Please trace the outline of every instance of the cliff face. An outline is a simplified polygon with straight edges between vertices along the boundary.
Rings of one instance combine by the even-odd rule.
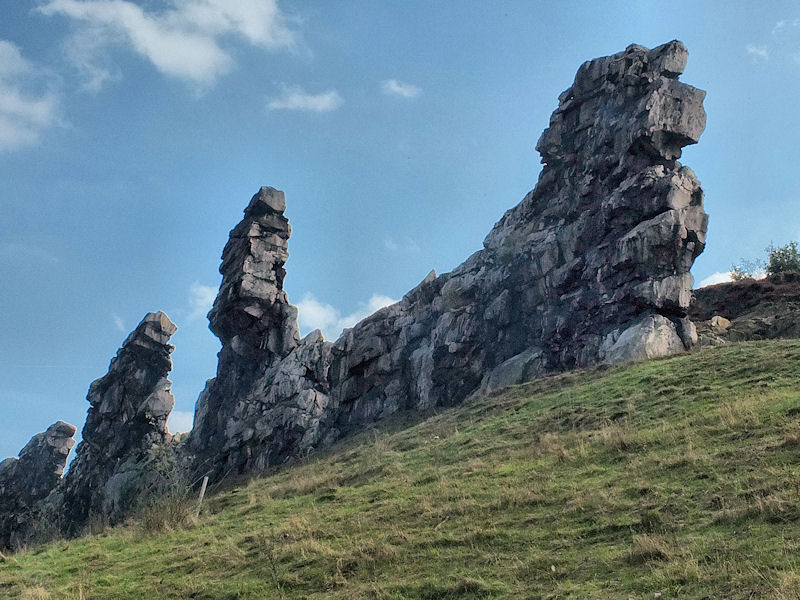
[[[616,362],[663,356],[690,348],[697,341],[694,326],[686,317],[692,290],[691,264],[704,248],[707,217],[702,208],[703,193],[692,171],[676,162],[684,145],[696,143],[705,125],[704,92],[678,81],[689,54],[679,41],[650,50],[639,46],[583,64],[572,86],[560,96],[559,105],[537,146],[545,163],[536,188],[502,218],[486,238],[483,249],[449,274],[428,277],[399,302],[362,321],[331,345],[316,332],[297,344],[293,316],[281,286],[288,234],[282,194],[266,187],[254,197],[242,223],[234,229],[222,260],[223,285],[209,320],[223,344],[217,379],[210,382],[198,405],[191,441],[201,466],[216,475],[276,464],[396,412],[457,403],[473,393],[523,381],[542,373],[604,362]],[[268,216],[280,241],[260,252],[263,227],[255,223]],[[238,283],[260,289],[243,304],[232,292]],[[281,198],[256,218],[252,209],[260,197]]]
[[[692,289],[691,264],[704,248],[707,219],[702,207],[703,193],[692,171],[676,161],[685,145],[696,143],[704,127],[703,92],[678,81],[688,54],[679,41],[650,50],[634,45],[620,53],[584,63],[537,144],[544,166],[535,188],[494,226],[483,247],[450,274],[430,274],[399,302],[363,320],[331,344],[317,331],[299,339],[296,314],[283,289],[290,231],[283,192],[263,187],[251,200],[222,253],[220,292],[209,315],[210,328],[222,341],[216,378],[209,381],[197,403],[193,431],[186,443],[179,443],[167,432],[166,419],[174,404],[167,375],[171,367],[169,338],[177,328],[163,313],[149,313],[119,350],[107,373],[89,389],[90,409],[77,454],[65,479],[60,478],[75,428],[60,423],[34,438],[18,458],[0,463],[0,547],[21,543],[29,537],[34,516],[45,515],[64,533],[76,534],[94,514],[112,523],[120,521],[141,498],[166,486],[175,469],[186,467],[219,480],[227,474],[263,469],[329,444],[347,434],[403,410],[422,410],[461,402],[471,395],[531,379],[539,374],[606,362],[613,363],[668,355],[690,348],[698,338],[687,315]]]

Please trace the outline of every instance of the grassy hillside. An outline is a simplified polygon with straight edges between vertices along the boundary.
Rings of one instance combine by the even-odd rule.
[[[0,598],[83,599],[195,598],[200,599],[310,598],[375,599],[524,598],[800,598],[800,340],[741,344],[638,365],[547,378],[435,415],[412,427],[391,426],[368,432],[316,459],[213,495],[197,522],[155,533],[152,521],[139,522],[81,540],[63,541],[0,560]]]

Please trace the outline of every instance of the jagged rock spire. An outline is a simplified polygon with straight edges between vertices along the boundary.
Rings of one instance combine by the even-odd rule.
[[[209,380],[197,403],[191,444],[203,464],[214,464],[231,437],[241,434],[232,423],[243,423],[242,402],[252,391],[266,371],[292,353],[300,343],[297,325],[297,309],[289,303],[283,285],[291,228],[284,214],[286,204],[283,192],[270,187],[263,187],[252,198],[244,213],[244,218],[231,232],[223,252],[220,270],[223,277],[218,296],[209,315],[209,327],[222,342],[216,378]]]
[[[16,547],[24,544],[30,536],[36,533],[33,529],[36,521],[37,504],[47,497],[59,484],[64,471],[69,453],[75,443],[73,437],[78,428],[63,421],[58,421],[42,433],[35,435],[21,451],[18,458],[10,458],[0,462],[0,548]]]
[[[289,225],[282,220],[283,196],[267,187],[256,195],[223,253],[223,285],[211,316],[211,326],[223,342],[218,371],[198,402],[192,439],[203,465],[217,465],[215,473],[273,465],[404,409],[422,409],[460,402],[474,393],[524,381],[540,374],[604,362],[618,362],[672,354],[692,347],[697,334],[686,316],[692,284],[689,268],[704,247],[707,222],[700,185],[692,171],[677,162],[683,146],[697,142],[705,124],[704,92],[678,81],[689,53],[675,40],[651,50],[634,44],[618,54],[588,61],[579,70],[571,87],[560,96],[559,104],[538,143],[544,165],[536,187],[498,222],[484,242],[484,248],[450,273],[429,276],[399,302],[358,323],[331,346],[310,336],[292,353],[285,352],[295,343],[294,310],[287,307],[281,288]]]
[[[299,342],[296,308],[290,305],[283,289],[285,273],[284,265],[288,257],[288,241],[292,230],[284,214],[286,205],[283,192],[270,187],[262,187],[244,211],[244,219],[231,231],[228,242],[223,251],[220,271],[223,277],[219,293],[208,316],[210,329],[219,337],[224,347],[242,357],[269,363],[286,356]]]
[[[172,366],[170,355],[174,348],[168,342],[177,328],[164,312],[148,313],[125,341],[111,362],[108,373],[91,384],[87,397],[90,407],[76,456],[64,482],[64,509],[69,517],[70,528],[75,531],[94,513],[114,522],[123,516],[137,492],[141,493],[150,475],[147,471],[153,449],[163,445],[171,438],[165,423],[174,405],[170,381],[167,376]]]

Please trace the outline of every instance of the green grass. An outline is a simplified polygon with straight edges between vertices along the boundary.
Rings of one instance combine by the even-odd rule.
[[[212,495],[197,523],[156,534],[134,523],[83,539],[57,542],[0,560],[0,598],[83,599],[193,598],[200,599],[325,598],[342,599],[571,598],[800,598],[800,340],[738,344],[679,357],[616,368],[551,377],[457,407],[410,426],[390,425],[365,433],[316,458]]]

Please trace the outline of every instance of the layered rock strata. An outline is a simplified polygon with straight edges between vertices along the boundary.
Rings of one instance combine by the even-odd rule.
[[[34,436],[23,449],[17,458],[9,458],[0,463],[0,548],[16,548],[22,546],[37,534],[37,527],[41,526],[40,504],[60,484],[69,453],[75,443],[74,437],[76,427],[60,420],[45,431]]]
[[[170,381],[167,376],[172,367],[170,338],[177,328],[163,312],[148,313],[125,341],[112,360],[107,374],[91,384],[87,397],[90,407],[75,458],[56,495],[48,500],[50,512],[63,516],[67,533],[79,532],[92,516],[114,524],[122,519],[137,499],[151,491],[155,492],[173,473],[175,457],[169,446],[170,436],[166,423],[174,404]]]
[[[704,92],[678,81],[689,54],[677,40],[651,50],[633,44],[623,52],[582,64],[537,144],[544,166],[535,189],[501,219],[484,241],[484,248],[451,273],[429,276],[395,305],[383,309],[345,332],[333,345],[316,332],[298,343],[294,315],[282,289],[289,228],[283,214],[283,194],[270,188],[261,189],[245,212],[245,219],[232,231],[222,262],[223,283],[209,321],[223,343],[217,377],[209,383],[198,404],[191,441],[199,469],[216,475],[274,465],[402,410],[418,410],[461,402],[469,395],[530,379],[540,374],[605,362],[620,362],[668,355],[688,349],[697,341],[694,326],[687,316],[693,281],[689,270],[704,247],[707,223],[702,190],[693,172],[678,162],[682,147],[697,142],[705,124]]]

